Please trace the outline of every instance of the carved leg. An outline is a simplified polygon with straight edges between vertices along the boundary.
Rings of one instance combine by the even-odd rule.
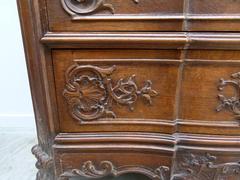
[[[39,145],[37,145],[33,147],[32,150],[33,156],[34,154],[37,159],[36,168],[39,170],[36,177],[36,180],[54,180],[52,168],[53,168],[53,159],[46,153],[45,153]]]

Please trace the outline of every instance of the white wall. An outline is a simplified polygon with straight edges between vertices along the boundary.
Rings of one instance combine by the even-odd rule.
[[[32,106],[27,74],[25,59],[23,47],[20,27],[17,9],[16,0],[0,0],[1,4],[0,9],[0,32],[1,36],[0,49],[0,127],[34,127],[34,122]]]

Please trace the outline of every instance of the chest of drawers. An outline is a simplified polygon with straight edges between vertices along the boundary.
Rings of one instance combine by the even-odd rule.
[[[39,170],[36,180],[65,180],[76,178],[97,179],[109,176],[115,177],[131,173],[140,174],[150,179],[161,180],[238,180],[240,176],[240,50],[240,0],[95,0],[18,0],[18,4],[35,113],[39,144],[31,150],[38,160],[36,165]]]

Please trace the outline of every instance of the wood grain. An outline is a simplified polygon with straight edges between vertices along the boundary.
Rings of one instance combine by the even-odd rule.
[[[239,123],[240,109],[240,72],[240,33],[239,0],[150,0],[93,0],[89,1],[69,0],[18,0],[19,9],[35,112],[39,143],[33,150],[38,160],[37,180],[67,180],[72,177],[92,177],[117,176],[130,172],[144,175],[154,180],[172,180],[181,179],[202,180],[239,179],[240,165],[239,141],[240,129]],[[148,93],[159,94],[153,98]],[[220,110],[216,111],[218,104],[222,105]],[[148,86],[144,86],[144,81],[148,81]],[[219,84],[225,88],[219,90]],[[130,109],[125,105],[131,105]]]

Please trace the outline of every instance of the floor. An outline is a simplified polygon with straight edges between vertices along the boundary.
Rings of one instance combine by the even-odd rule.
[[[33,157],[31,153],[31,149],[34,144],[36,144],[36,138],[34,130],[24,130],[21,128],[0,128],[0,180],[33,180],[35,179],[36,169],[34,165],[36,161],[34,157]]]
[[[37,171],[34,165],[36,161],[34,157],[31,153],[31,149],[37,142],[35,132],[33,128],[29,129],[17,128],[5,128],[7,127],[1,128],[0,126],[0,180],[35,180],[35,176]],[[148,178],[138,175],[130,174],[128,175],[122,176],[114,179],[115,180],[149,180]],[[110,177],[101,180],[114,180]],[[87,180],[84,178],[79,179],[71,179],[74,180]]]

